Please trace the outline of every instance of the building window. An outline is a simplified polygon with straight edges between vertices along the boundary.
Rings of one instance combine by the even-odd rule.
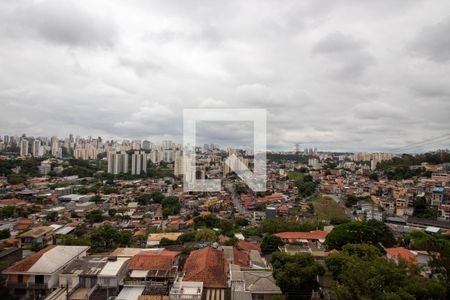
[[[39,284],[43,284],[44,282],[44,276],[42,275],[36,275],[35,278],[35,283]]]

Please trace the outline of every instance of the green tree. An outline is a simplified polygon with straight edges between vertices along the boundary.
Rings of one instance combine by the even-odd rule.
[[[283,246],[284,244],[282,240],[278,237],[273,235],[269,235],[264,237],[262,242],[261,245],[261,251],[266,254],[278,251],[279,247]]]
[[[19,174],[11,174],[7,176],[7,182],[10,184],[14,185],[24,183],[26,180],[26,176]]]
[[[108,210],[108,214],[110,217],[114,217],[116,215],[117,211],[117,209],[112,208]]]
[[[384,258],[377,247],[370,245],[345,245],[342,251],[331,255],[326,258],[326,266],[332,273],[336,283],[333,289],[336,293],[338,299],[446,299],[446,293],[444,285],[436,279],[427,279],[421,276],[418,268],[414,265],[402,262],[398,265]]]
[[[184,233],[177,238],[177,241],[180,243],[184,243],[191,242],[195,241],[196,232],[192,231],[189,231]]]
[[[265,220],[260,223],[259,229],[260,233],[266,233],[271,234],[288,231],[300,231],[304,232],[319,229],[323,229],[323,224],[319,222],[298,222],[293,220],[282,218],[270,218]]]
[[[163,216],[166,217],[170,215],[176,215],[180,212],[181,206],[181,204],[178,198],[179,197],[172,196],[171,196],[164,198],[162,201],[162,208]]]
[[[154,191],[150,193],[152,201],[155,203],[162,203],[163,199],[165,198],[163,194],[161,192],[157,191]]]
[[[58,217],[58,213],[55,211],[51,211],[46,214],[46,219],[51,222],[56,222],[56,221]]]
[[[119,247],[123,247],[130,246],[132,241],[132,236],[130,232],[120,231],[115,227],[108,224],[100,226],[97,230],[93,231],[90,237],[90,241],[92,246],[95,250],[107,251]]]
[[[215,242],[217,239],[217,235],[215,231],[210,229],[204,228],[206,229],[201,229],[197,230],[195,237],[195,240],[198,242]]]
[[[144,193],[140,195],[136,198],[136,200],[140,206],[141,204],[142,206],[147,205],[151,202],[152,198],[152,196],[151,195],[147,193]]]
[[[103,220],[103,212],[100,210],[91,210],[86,216],[86,220],[90,223],[95,223],[102,222]]]
[[[247,219],[241,218],[236,218],[234,219],[235,225],[236,227],[240,227],[247,226],[249,225],[249,221]]]
[[[367,221],[369,222],[356,221],[344,223],[336,226],[326,237],[326,244],[329,249],[340,249],[347,244],[351,244],[366,243],[376,245],[381,244],[385,247],[392,247],[395,243],[395,239],[392,232],[388,226],[381,222],[373,220]]]
[[[224,242],[224,245],[227,246],[236,246],[239,241],[239,239],[233,236],[233,237],[230,238]]]
[[[319,284],[316,277],[323,275],[325,272],[324,268],[319,264],[315,262],[313,257],[308,253],[304,253],[291,255],[280,252],[275,252],[272,256],[273,275],[277,284],[288,299],[310,299],[312,291],[319,288]]]
[[[171,245],[175,245],[179,243],[178,242],[177,240],[171,240],[166,238],[162,238],[160,241],[159,246],[163,247]]]
[[[0,230],[0,240],[9,238],[11,235],[9,229],[3,229],[5,230]]]
[[[97,195],[92,196],[90,200],[91,201],[97,203],[103,202],[102,201],[102,199],[100,195],[99,194],[95,194]]]
[[[9,205],[2,208],[0,208],[0,211],[2,219],[6,219],[11,218],[16,215],[16,207],[11,205]]]
[[[86,235],[87,233],[88,232],[85,224],[80,224],[82,225],[78,225],[74,230],[74,235],[78,237],[81,237]]]
[[[68,235],[59,235],[57,238],[58,243],[56,244],[60,245],[64,245],[83,246],[91,246],[91,243],[89,239],[84,237],[76,237]]]
[[[370,196],[362,196],[348,195],[346,196],[345,205],[347,207],[351,207],[356,204],[360,201],[371,201]]]

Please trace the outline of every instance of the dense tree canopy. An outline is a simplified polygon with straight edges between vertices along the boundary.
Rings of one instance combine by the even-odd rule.
[[[195,237],[195,241],[200,242],[215,242],[217,239],[217,235],[215,231],[210,229],[205,228],[203,229],[199,229],[196,233]]]
[[[86,216],[86,220],[90,223],[95,223],[102,222],[103,220],[103,212],[100,210],[96,209],[89,212]]]
[[[320,264],[316,263],[313,257],[308,253],[296,254],[292,255],[280,252],[275,252],[272,257],[273,275],[277,284],[288,299],[310,299],[312,291],[318,288],[319,284],[317,280],[317,277],[324,274],[325,270]]]
[[[401,262],[397,265],[383,257],[379,249],[374,246],[365,244],[354,245],[348,244],[343,247],[342,251],[331,255],[326,258],[326,263],[327,267],[332,273],[336,283],[333,289],[336,293],[338,299],[446,299],[446,293],[445,286],[441,281],[434,279],[426,279],[419,274],[419,270],[415,265],[411,265]]]
[[[273,235],[268,235],[264,237],[262,242],[261,245],[261,251],[264,253],[271,253],[277,251],[278,251],[278,247],[283,246],[284,244],[282,240],[278,237]]]
[[[391,230],[384,223],[373,220],[365,222],[361,221],[356,221],[345,223],[338,225],[330,232],[326,238],[326,244],[329,249],[340,249],[347,244],[353,244],[366,243],[376,245],[380,244],[385,247],[392,247],[395,243],[395,239]]]
[[[426,233],[421,231],[414,231],[404,237],[404,243],[413,249],[418,250],[424,250],[429,252],[432,257],[432,261],[430,262],[430,266],[435,274],[446,284],[447,294],[450,295],[450,236],[446,234],[432,235]]]
[[[101,226],[93,232],[90,237],[90,241],[93,248],[97,251],[106,251],[111,250],[118,247],[123,247],[130,246],[132,241],[132,236],[130,232],[124,231],[119,231],[116,227],[106,224]]]
[[[166,217],[170,215],[175,215],[179,214],[181,208],[181,204],[177,197],[171,196],[167,197],[165,197],[162,201],[162,208],[163,216]]]
[[[289,231],[308,231],[315,230],[323,228],[323,224],[316,222],[299,222],[283,218],[269,218],[262,221],[259,227],[259,231],[261,234],[265,233],[272,234],[280,232]]]

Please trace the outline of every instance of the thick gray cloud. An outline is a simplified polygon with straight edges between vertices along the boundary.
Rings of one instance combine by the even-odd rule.
[[[112,46],[116,32],[116,25],[113,20],[106,16],[96,15],[89,12],[89,8],[80,7],[75,1],[60,0],[41,1],[23,0],[15,1],[16,6],[12,7],[7,7],[3,14],[2,20],[3,34],[10,35],[15,38],[43,38],[50,42],[63,45],[88,47],[93,46]]]
[[[410,43],[410,48],[418,54],[426,57],[431,60],[439,62],[444,62],[450,60],[450,16],[445,19],[435,24],[428,26],[424,28],[418,33],[416,38]]]
[[[326,150],[395,150],[404,145],[448,133],[450,105],[449,18],[450,3],[444,0],[430,1],[361,1],[357,0],[277,1],[138,1],[101,0],[85,1],[63,0],[0,1],[0,134],[59,135],[100,135],[113,138],[146,138],[156,141],[169,138],[181,141],[183,108],[266,108],[268,112],[268,143],[271,149],[293,149],[295,143]],[[200,126],[199,141],[244,146],[251,144],[251,127],[219,123]],[[430,149],[448,146],[448,140],[425,147]]]

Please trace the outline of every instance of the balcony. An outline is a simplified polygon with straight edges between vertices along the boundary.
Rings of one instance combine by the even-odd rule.
[[[33,289],[40,289],[44,290],[49,288],[48,287],[47,283],[28,283],[28,288]]]

